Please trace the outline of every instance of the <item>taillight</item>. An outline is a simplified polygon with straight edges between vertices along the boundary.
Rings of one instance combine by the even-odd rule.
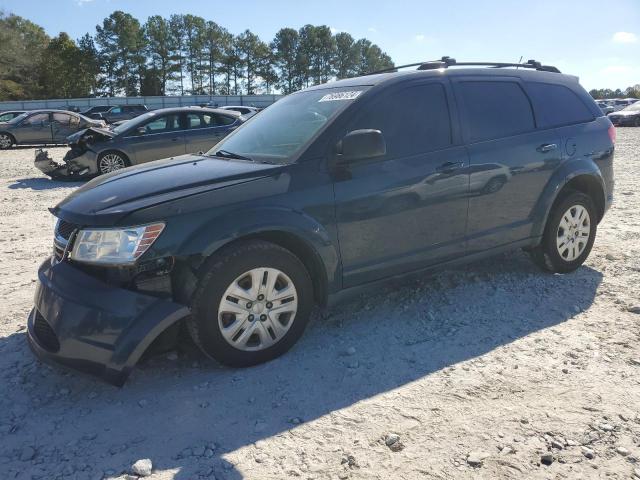
[[[612,143],[615,144],[616,140],[616,130],[615,126],[611,125],[609,126],[608,133],[609,137]]]

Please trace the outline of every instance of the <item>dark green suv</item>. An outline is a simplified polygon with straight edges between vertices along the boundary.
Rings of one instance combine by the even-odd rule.
[[[595,240],[596,228],[612,201],[615,129],[575,78],[538,63],[469,65],[445,59],[419,64],[419,70],[381,73],[314,87],[285,97],[245,123],[206,154],[157,161],[101,176],[74,192],[51,211],[58,219],[54,237],[54,255],[41,265],[34,307],[28,321],[29,341],[40,357],[92,372],[120,385],[148,346],[168,327],[183,321],[197,344],[208,355],[230,366],[249,366],[272,359],[288,350],[304,332],[313,304],[325,305],[348,293],[368,288],[389,278],[472,260],[523,247],[545,271],[567,273],[583,264]]]

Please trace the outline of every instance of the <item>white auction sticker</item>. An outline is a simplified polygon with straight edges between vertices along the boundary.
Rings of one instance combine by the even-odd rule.
[[[322,97],[318,102],[334,101],[347,100],[352,100],[358,97],[363,91],[344,91],[342,92],[336,92],[328,94]]]

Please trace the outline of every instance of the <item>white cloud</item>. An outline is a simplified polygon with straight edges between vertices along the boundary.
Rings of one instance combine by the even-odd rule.
[[[374,27],[370,27],[369,26],[368,31],[373,33],[377,32],[377,28]]]
[[[624,65],[610,65],[602,69],[602,73],[607,74],[623,74],[631,72],[633,69],[632,67]]]
[[[424,34],[418,34],[413,38],[417,41],[420,42],[424,41],[426,37],[425,36]]]
[[[638,36],[635,34],[630,32],[626,32],[620,31],[622,32],[615,32],[611,40],[616,43],[621,43],[625,44],[636,43],[638,42]]]

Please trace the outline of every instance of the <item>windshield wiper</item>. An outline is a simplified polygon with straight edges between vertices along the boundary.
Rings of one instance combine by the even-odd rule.
[[[236,159],[249,161],[253,161],[254,160],[250,158],[236,153],[225,150],[219,150],[214,153],[215,156],[220,156],[226,158]]]

